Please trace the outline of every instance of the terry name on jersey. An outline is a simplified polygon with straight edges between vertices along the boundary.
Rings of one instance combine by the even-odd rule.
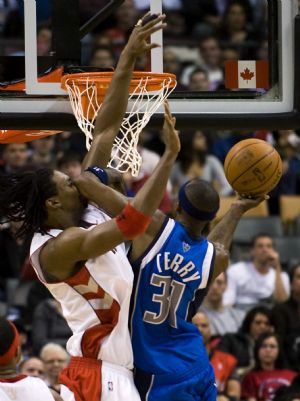
[[[197,266],[191,261],[187,262],[184,258],[182,254],[176,253],[172,260],[170,257],[170,252],[165,252],[163,253],[158,253],[156,257],[156,262],[157,268],[160,273],[171,270],[176,273],[181,277],[183,282],[195,281],[200,279],[200,275],[198,271],[195,271]]]

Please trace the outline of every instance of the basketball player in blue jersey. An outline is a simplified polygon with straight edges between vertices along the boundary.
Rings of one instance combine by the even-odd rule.
[[[135,382],[143,401],[212,401],[216,399],[217,393],[214,376],[201,336],[191,320],[207,292],[209,285],[228,265],[228,251],[236,225],[244,212],[255,206],[265,198],[250,199],[238,198],[228,212],[211,233],[208,240],[203,237],[202,231],[215,216],[219,206],[219,196],[210,184],[203,180],[196,178],[186,183],[180,188],[176,220],[164,217],[158,213],[152,221],[151,231],[133,241],[130,257],[135,275],[135,292],[132,298],[131,332],[136,370]]]
[[[258,205],[265,197],[254,199],[238,197],[227,213],[211,232],[207,240],[203,236],[202,231],[214,217],[219,207],[219,196],[210,184],[200,179],[192,179],[179,190],[179,201],[176,220],[168,218],[161,212],[157,211],[146,233],[135,239],[132,243],[130,255],[135,275],[135,290],[132,297],[131,331],[136,371],[135,382],[142,400],[149,401],[215,401],[217,394],[213,370],[210,364],[200,333],[191,321],[207,292],[210,282],[228,266],[228,251],[236,225],[244,212]],[[81,192],[88,198],[101,205],[101,199],[95,196],[100,192],[96,190],[95,177],[86,177],[86,181],[81,184]],[[120,205],[116,207],[117,203],[102,205],[107,212],[115,216],[126,201],[120,194]]]

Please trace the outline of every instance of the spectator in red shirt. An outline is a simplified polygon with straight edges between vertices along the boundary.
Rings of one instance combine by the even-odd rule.
[[[272,401],[276,392],[281,386],[289,385],[297,374],[296,372],[285,368],[286,367],[280,343],[279,337],[273,333],[265,333],[260,336],[256,342],[254,350],[255,364],[255,368],[245,376],[242,382],[242,398],[248,401]]]

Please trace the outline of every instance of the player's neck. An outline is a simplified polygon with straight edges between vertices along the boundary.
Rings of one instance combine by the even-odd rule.
[[[9,367],[4,367],[0,369],[0,378],[10,378],[14,377],[18,375],[16,371],[16,367],[8,366]]]
[[[44,225],[52,229],[62,229],[62,230],[66,229],[70,227],[78,226],[79,224],[79,220],[78,222],[74,221],[71,215],[64,213],[58,213],[56,214],[49,214],[47,220],[46,220]]]
[[[176,220],[180,222],[184,227],[189,235],[193,240],[197,240],[201,239],[203,235],[202,233],[205,223],[201,222],[197,224],[197,221],[196,223],[194,218],[192,223],[188,218],[184,218],[181,214],[178,214]]]

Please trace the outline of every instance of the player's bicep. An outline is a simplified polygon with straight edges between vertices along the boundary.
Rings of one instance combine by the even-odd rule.
[[[56,237],[48,241],[42,249],[40,253],[40,264],[43,271],[47,276],[63,280],[64,279],[72,274],[75,264],[80,261],[84,260],[81,256],[80,251],[84,237],[84,230],[79,228],[71,228],[66,230]]]
[[[215,249],[215,257],[214,270],[212,280],[213,280],[219,275],[226,270],[229,264],[229,254],[228,250],[221,244],[219,243],[214,243]]]

